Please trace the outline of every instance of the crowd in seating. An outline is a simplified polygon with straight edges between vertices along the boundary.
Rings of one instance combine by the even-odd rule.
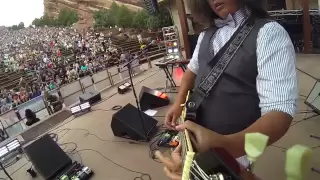
[[[14,72],[22,72],[26,74],[31,74],[31,80],[23,78],[20,79],[20,83],[16,88],[10,89],[2,88],[0,96],[0,109],[1,113],[11,109],[18,105],[41,95],[45,91],[52,90],[64,84],[69,83],[80,78],[102,70],[127,59],[123,55],[118,48],[113,45],[110,38],[101,33],[96,33],[92,30],[78,32],[71,28],[41,27],[43,28],[26,28],[16,31],[0,30],[0,56],[1,70],[7,73]]]

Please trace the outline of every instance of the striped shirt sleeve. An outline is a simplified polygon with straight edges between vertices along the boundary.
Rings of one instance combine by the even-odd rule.
[[[258,33],[256,55],[257,53],[257,65],[258,69],[257,84],[257,90],[260,100],[260,106],[262,115],[272,111],[279,111],[284,112],[292,116],[296,113],[297,107],[298,90],[296,70],[296,56],[294,48],[290,38],[287,32],[281,25],[276,22],[271,22],[264,25]]]
[[[198,58],[199,53],[200,45],[204,36],[204,32],[200,33],[200,34],[198,38],[197,43],[197,44],[195,48],[194,52],[190,61],[187,67],[189,67],[187,68],[193,72],[193,73],[197,75],[199,69]]]

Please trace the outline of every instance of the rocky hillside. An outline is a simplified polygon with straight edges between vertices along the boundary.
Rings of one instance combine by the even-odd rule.
[[[78,23],[77,24],[77,28],[80,29],[86,28],[88,27],[92,27],[93,23],[93,12],[100,9],[107,8],[112,4],[113,0],[44,0],[44,5],[45,13],[51,17],[56,17],[59,13],[60,9],[66,8],[73,9],[77,11],[80,19]],[[124,4],[125,5],[130,9],[134,11],[138,11],[138,10],[142,9],[142,4],[140,0],[116,0],[118,1],[114,1],[120,5]]]

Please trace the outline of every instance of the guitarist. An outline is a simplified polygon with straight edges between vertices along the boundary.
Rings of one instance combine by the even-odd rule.
[[[269,20],[268,14],[261,6],[261,0],[187,0],[193,19],[204,24],[209,28],[200,35],[192,58],[182,80],[180,89],[175,103],[167,113],[165,121],[165,125],[172,129],[181,130],[188,129],[193,135],[195,140],[194,144],[199,153],[217,147],[224,148],[245,167],[249,165],[244,149],[245,133],[259,132],[269,136],[269,144],[276,142],[287,132],[296,111],[298,94],[296,71],[296,57],[293,45],[288,34],[284,28],[276,22]],[[183,110],[180,105],[185,103],[187,92],[199,86],[216,64],[220,62],[222,56],[228,49],[236,38],[232,39],[245,23],[254,23],[253,28],[231,58],[229,63],[218,78],[214,86],[203,99],[197,110],[196,118],[177,126],[177,120]],[[171,160],[163,157],[160,152],[155,153],[164,164],[166,174],[172,179],[181,179],[181,162],[176,152]]]

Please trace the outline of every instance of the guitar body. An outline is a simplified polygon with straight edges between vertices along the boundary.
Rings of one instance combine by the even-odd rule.
[[[221,148],[215,148],[208,151],[204,153],[197,153],[195,148],[193,146],[190,138],[190,134],[188,130],[179,133],[180,143],[182,147],[183,169],[182,176],[182,180],[258,180],[252,173],[248,171],[239,164],[234,157],[229,154],[225,149]],[[186,106],[185,105],[180,118],[180,123],[182,123],[189,118],[195,115],[188,115]],[[187,98],[188,100],[189,94],[188,92]]]
[[[218,149],[213,149],[208,151],[204,153],[198,153],[196,154],[194,159],[197,163],[197,166],[204,172],[208,175],[214,176],[220,174],[224,179],[231,180],[241,180],[240,174],[241,172],[241,168],[237,161],[225,150],[221,148],[216,148]],[[200,179],[202,178],[196,177],[194,177],[194,180]],[[216,179],[219,180],[221,179]]]

